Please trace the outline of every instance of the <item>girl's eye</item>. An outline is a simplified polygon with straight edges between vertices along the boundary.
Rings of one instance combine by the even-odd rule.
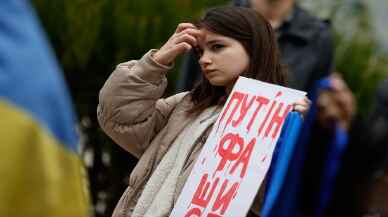
[[[224,45],[220,44],[215,44],[211,46],[211,48],[213,51],[217,51],[225,47]]]

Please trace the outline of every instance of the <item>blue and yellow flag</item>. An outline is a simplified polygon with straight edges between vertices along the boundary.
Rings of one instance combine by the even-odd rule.
[[[69,96],[61,74],[61,71],[46,40],[35,15],[28,2],[24,0],[1,0],[0,5],[0,156],[0,217],[7,217],[42,217],[81,217],[88,216],[89,200],[85,185],[85,174],[83,170],[82,163],[77,153],[78,138],[75,128],[76,121]]]

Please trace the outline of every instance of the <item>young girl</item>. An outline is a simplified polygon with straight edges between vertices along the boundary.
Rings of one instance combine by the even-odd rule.
[[[112,215],[116,217],[132,216],[141,217],[159,217],[169,216],[176,201],[202,147],[222,107],[238,76],[242,76],[276,84],[285,85],[285,76],[280,63],[273,30],[263,17],[252,9],[235,7],[221,7],[210,10],[197,24],[185,23],[179,24],[175,32],[165,44],[158,50],[152,50],[147,53],[139,60],[133,60],[119,65],[106,82],[100,93],[98,112],[98,119],[102,129],[117,143],[140,160],[132,172],[129,180],[129,184]],[[176,57],[191,49],[196,49],[204,78],[192,91],[178,94],[165,99],[161,98],[167,85],[166,74],[172,67]],[[308,109],[307,98],[295,105],[294,109],[303,113]]]

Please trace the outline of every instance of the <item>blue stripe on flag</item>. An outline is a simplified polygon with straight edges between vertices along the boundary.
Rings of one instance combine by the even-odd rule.
[[[75,125],[76,121],[67,91],[61,75],[61,71],[51,49],[48,45],[35,14],[26,0],[2,0],[0,7],[0,97],[5,99],[11,103],[18,106],[29,113],[53,134],[60,142],[73,151],[77,151],[77,145],[78,137],[75,131]]]

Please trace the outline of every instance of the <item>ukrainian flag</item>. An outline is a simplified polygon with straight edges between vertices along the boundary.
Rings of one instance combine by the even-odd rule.
[[[89,214],[89,198],[85,186],[85,174],[82,168],[82,163],[77,153],[79,139],[75,130],[76,121],[68,94],[60,70],[52,52],[48,46],[36,17],[28,2],[24,0],[0,0],[0,7],[0,166],[0,217],[7,217],[83,217]]]

